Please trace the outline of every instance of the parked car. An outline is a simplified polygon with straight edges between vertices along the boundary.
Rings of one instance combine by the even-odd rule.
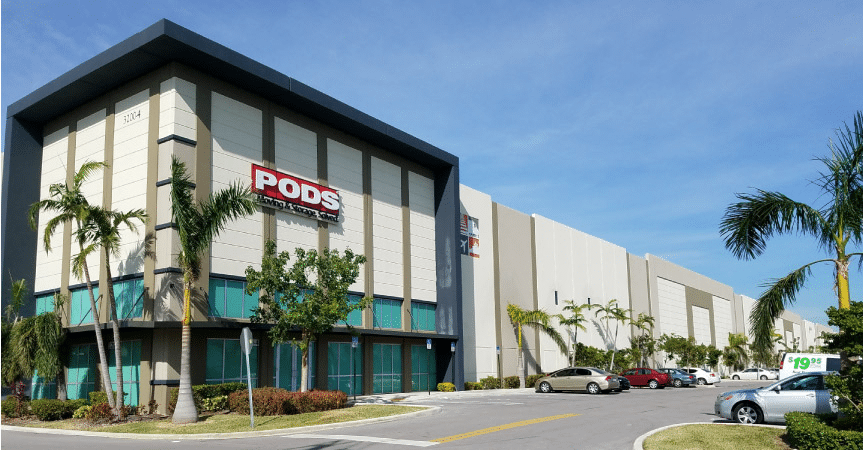
[[[696,377],[680,369],[674,368],[658,368],[657,371],[668,374],[671,378],[671,384],[676,388],[687,386],[697,383]]]
[[[766,380],[770,379],[775,380],[779,380],[779,374],[769,369],[759,368],[748,368],[742,371],[732,373],[731,378],[735,380]]]
[[[670,383],[671,377],[667,374],[648,368],[634,368],[625,371],[620,374],[621,375],[628,379],[632,386],[646,386],[652,389],[663,388]]]
[[[620,392],[624,390],[629,390],[631,386],[631,384],[628,379],[622,376],[617,376],[617,379],[620,384],[620,387],[615,391]]]
[[[554,391],[577,390],[586,391],[591,394],[596,394],[619,389],[620,385],[615,374],[609,373],[601,369],[590,367],[570,367],[553,372],[546,376],[536,381],[536,392],[548,393]]]
[[[702,385],[713,384],[721,382],[721,380],[717,372],[710,371],[710,372],[703,369],[697,368],[681,368],[685,371],[690,374],[695,376],[697,381],[697,385]]]
[[[715,414],[723,418],[729,419],[744,424],[750,424],[766,422],[785,423],[785,413],[797,411],[819,414],[837,413],[837,408],[831,403],[831,396],[824,382],[824,377],[832,372],[823,371],[797,374],[765,387],[732,391],[720,394],[715,401]]]

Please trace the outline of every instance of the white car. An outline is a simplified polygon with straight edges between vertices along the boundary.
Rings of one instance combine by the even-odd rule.
[[[778,372],[775,372],[771,370],[762,368],[749,368],[742,371],[731,373],[731,379],[736,380],[778,380],[779,378]]]
[[[717,372],[713,371],[707,371],[703,369],[697,368],[680,368],[690,374],[695,376],[697,381],[697,385],[702,385],[719,383],[721,380]]]

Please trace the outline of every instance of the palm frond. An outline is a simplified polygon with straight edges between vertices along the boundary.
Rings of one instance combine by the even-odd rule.
[[[85,161],[75,174],[73,178],[73,186],[79,188],[87,178],[98,170],[109,167],[107,163],[103,162],[91,161]]]
[[[740,259],[751,259],[763,253],[767,239],[776,234],[783,234],[796,231],[821,237],[823,228],[828,228],[825,220],[819,211],[803,203],[797,202],[780,193],[757,190],[756,194],[736,194],[737,198],[743,201],[729,205],[720,224],[720,233],[725,241],[725,247]]]
[[[823,262],[832,262],[832,260],[820,260],[805,265],[793,271],[784,277],[772,280],[764,285],[766,289],[757,301],[750,315],[750,322],[753,338],[753,345],[758,348],[766,348],[772,345],[772,338],[775,322],[788,307],[796,301],[796,294],[805,284],[807,277],[811,275],[811,265]]]

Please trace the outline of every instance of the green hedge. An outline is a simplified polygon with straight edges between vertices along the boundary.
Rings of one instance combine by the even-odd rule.
[[[468,382],[470,381],[464,383],[464,389],[465,391],[478,390],[482,390],[483,388],[482,384],[479,382]]]
[[[260,416],[285,415],[324,411],[344,408],[347,404],[347,395],[341,391],[319,391],[293,392],[278,388],[270,387],[252,389],[252,396],[255,415]],[[243,414],[249,414],[249,399],[247,390],[240,390],[228,395],[228,405],[231,410]]]
[[[509,376],[504,378],[504,387],[507,389],[516,389],[520,388],[521,384],[521,381],[519,377],[520,376]]]
[[[20,405],[18,400],[15,398],[10,396],[0,404],[0,408],[4,417],[11,418],[16,418],[29,414],[29,405],[27,401],[22,401]]]
[[[198,411],[206,411],[219,410],[223,409],[223,403],[219,401],[211,401],[205,402],[204,399],[212,399],[224,396],[229,396],[231,393],[247,389],[246,383],[236,382],[209,385],[198,385],[192,386],[193,395],[195,406]],[[173,414],[177,401],[179,388],[172,388],[168,408],[169,414]]]
[[[863,431],[839,430],[825,423],[822,417],[800,412],[793,412],[785,414],[786,422],[786,432],[790,445],[800,450],[863,450]]]
[[[536,381],[546,376],[545,374],[534,374],[528,376],[525,381],[525,387],[530,388],[534,388],[536,384]]]
[[[501,384],[499,379],[493,376],[489,376],[484,378],[479,381],[482,385],[483,389],[499,389]]]
[[[82,406],[86,405],[86,400],[81,399],[75,400],[68,400],[64,401],[53,399],[38,399],[30,402],[30,410],[40,421],[54,421],[73,417],[74,412]]]

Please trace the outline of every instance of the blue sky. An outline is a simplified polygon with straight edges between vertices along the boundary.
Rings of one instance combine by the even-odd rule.
[[[222,1],[74,2],[3,0],[2,5],[2,104],[4,115],[8,105],[102,51],[165,17],[460,157],[462,182],[517,210],[545,216],[621,246],[637,256],[651,253],[733,287],[736,292],[758,298],[765,279],[782,276],[803,264],[826,256],[809,237],[772,238],[764,255],[752,261],[738,261],[724,248],[717,226],[735,193],[758,188],[780,191],[796,200],[819,206],[826,200],[810,182],[822,167],[813,157],[826,155],[835,130],[863,108],[863,1],[684,2],[334,1],[226,2]],[[836,304],[831,265],[820,266],[792,309],[807,319],[826,323],[825,307]],[[851,297],[860,300],[863,274],[854,266]]]

